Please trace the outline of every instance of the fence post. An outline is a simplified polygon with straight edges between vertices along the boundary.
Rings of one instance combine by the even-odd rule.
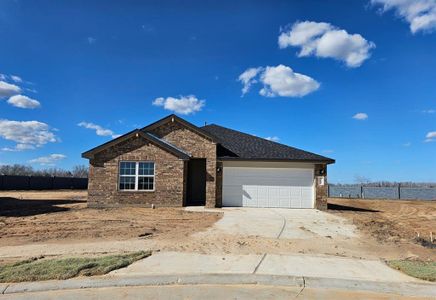
[[[398,198],[400,201],[401,197],[401,183],[399,183],[398,186]]]
[[[360,198],[363,199],[363,185],[360,185]]]

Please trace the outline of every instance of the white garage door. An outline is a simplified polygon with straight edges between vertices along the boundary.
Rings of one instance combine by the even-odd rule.
[[[223,206],[265,207],[298,208],[314,208],[314,178],[313,169],[283,168],[263,168],[241,167],[223,167]]]

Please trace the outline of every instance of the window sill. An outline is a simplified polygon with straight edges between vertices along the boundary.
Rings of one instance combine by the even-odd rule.
[[[122,193],[151,193],[156,191],[154,190],[117,190],[117,192]]]

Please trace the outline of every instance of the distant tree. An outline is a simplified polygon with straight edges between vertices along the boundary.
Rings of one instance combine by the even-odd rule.
[[[73,167],[72,172],[72,176],[75,177],[84,178],[88,178],[88,167],[84,165],[77,165]]]
[[[15,164],[13,165],[1,165],[0,168],[0,174],[3,175],[15,175],[28,176],[33,175],[34,171],[32,167],[30,166]]]

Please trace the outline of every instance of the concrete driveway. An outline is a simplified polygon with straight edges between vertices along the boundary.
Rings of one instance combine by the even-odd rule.
[[[218,211],[224,211],[224,217],[213,225],[214,226],[205,232],[198,233],[199,236],[210,235],[229,234],[247,236],[255,236],[269,238],[294,239],[311,239],[319,237],[338,238],[353,238],[358,235],[357,230],[354,225],[350,224],[344,219],[325,212],[313,209],[290,209],[268,208],[223,208]],[[201,207],[188,207],[187,210],[200,211],[208,210]]]
[[[365,260],[353,257],[347,258],[319,253],[304,254],[288,252],[284,255],[279,255],[264,247],[261,253],[251,252],[244,254],[237,254],[225,252],[218,252],[205,254],[173,251],[165,251],[153,254],[151,257],[135,263],[124,269],[113,271],[109,276],[129,276],[177,274],[247,274],[284,275],[318,277],[336,279],[400,282],[415,282],[416,280],[388,267],[385,263],[379,260]],[[277,241],[290,240],[296,243],[308,244],[315,243],[326,243],[337,240],[355,239],[358,235],[357,229],[344,219],[319,210],[307,209],[244,208],[243,208],[223,208],[224,216],[207,231],[194,234],[195,238],[210,243],[214,240],[219,240],[227,236],[236,236],[251,237],[256,240],[264,239],[266,244],[273,244]],[[210,210],[200,207],[189,207],[188,210],[197,211]]]

